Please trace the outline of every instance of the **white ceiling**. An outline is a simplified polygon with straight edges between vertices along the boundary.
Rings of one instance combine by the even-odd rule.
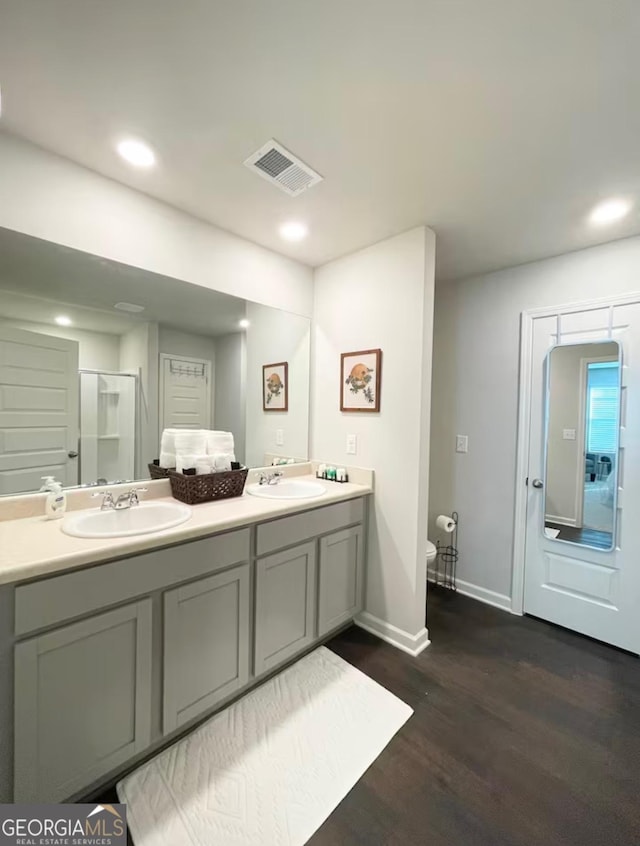
[[[519,263],[640,232],[640,202],[631,216],[612,228],[593,230],[584,219],[592,204],[611,195],[640,196],[640,4],[635,0],[287,0],[267,4],[262,0],[2,0],[0,40],[1,127],[268,247],[315,265],[420,223],[432,225],[438,235],[438,277],[446,279]],[[326,177],[323,182],[298,198],[290,198],[242,166],[243,159],[273,137]],[[112,146],[124,133],[142,137],[154,145],[160,162],[153,171],[136,172],[117,159]],[[312,235],[302,244],[286,245],[277,234],[278,223],[293,218],[307,221]]]
[[[156,322],[192,333],[213,336],[238,331],[238,321],[245,316],[247,303],[243,300],[193,284],[152,273],[8,230],[0,227],[0,316],[43,323],[53,323],[57,315],[63,314],[71,318],[75,328],[122,334],[141,320]],[[115,303],[123,301],[143,306],[143,313],[132,315],[113,309]]]

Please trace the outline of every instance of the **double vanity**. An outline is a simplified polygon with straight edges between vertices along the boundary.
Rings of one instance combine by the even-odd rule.
[[[114,510],[71,510],[62,523],[32,516],[0,522],[0,802],[58,801],[86,796],[162,746],[351,620],[363,607],[367,497],[372,492],[371,480],[362,484],[321,482],[301,472],[273,487],[254,484],[253,495],[195,506],[190,511],[169,496],[168,482],[150,482],[142,504],[121,515]],[[123,535],[122,517],[130,523]]]

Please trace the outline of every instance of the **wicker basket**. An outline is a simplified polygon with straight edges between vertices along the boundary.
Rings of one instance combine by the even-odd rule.
[[[243,468],[236,470],[197,475],[185,475],[172,470],[168,471],[173,497],[185,503],[192,505],[227,498],[242,496],[249,468]]]
[[[163,479],[168,478],[169,474],[169,470],[158,465],[152,463],[148,465],[151,480]]]

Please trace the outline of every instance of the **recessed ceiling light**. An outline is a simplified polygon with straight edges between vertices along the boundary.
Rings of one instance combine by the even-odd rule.
[[[68,326],[72,325],[72,320],[67,316],[63,315],[55,316],[55,323],[61,326]]]
[[[250,325],[250,321],[247,319],[241,319],[238,324],[240,328],[247,329]]]
[[[283,224],[279,230],[281,237],[290,241],[299,241],[305,238],[308,233],[308,228],[304,223],[291,221]]]
[[[154,165],[156,161],[156,157],[154,151],[145,143],[139,140],[130,138],[120,141],[117,146],[117,150],[121,157],[134,166],[146,168]]]
[[[139,313],[145,310],[144,306],[126,302],[119,302],[114,305],[115,309],[126,312],[131,313]]]
[[[609,224],[621,219],[627,215],[631,208],[631,202],[621,199],[612,199],[601,203],[594,208],[590,214],[589,218],[591,223],[595,225],[604,225]]]

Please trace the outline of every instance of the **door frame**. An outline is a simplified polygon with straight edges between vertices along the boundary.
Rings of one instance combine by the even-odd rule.
[[[576,302],[557,306],[549,306],[526,310],[521,313],[520,354],[517,429],[513,555],[511,595],[511,612],[520,615],[524,614],[524,580],[527,525],[526,520],[528,496],[527,482],[530,439],[531,394],[533,374],[533,329],[535,320],[556,316],[561,320],[562,316],[582,312],[610,308],[608,338],[612,340],[613,318],[613,308],[617,306],[630,305],[640,303],[640,290],[639,292]]]
[[[206,394],[209,422],[209,428],[213,426],[212,403],[212,364],[211,360],[161,352],[159,356],[158,389],[158,426],[159,438],[161,438],[163,430],[164,400],[165,389],[164,382],[164,366],[166,360],[177,359],[197,364],[204,364],[206,377]]]

